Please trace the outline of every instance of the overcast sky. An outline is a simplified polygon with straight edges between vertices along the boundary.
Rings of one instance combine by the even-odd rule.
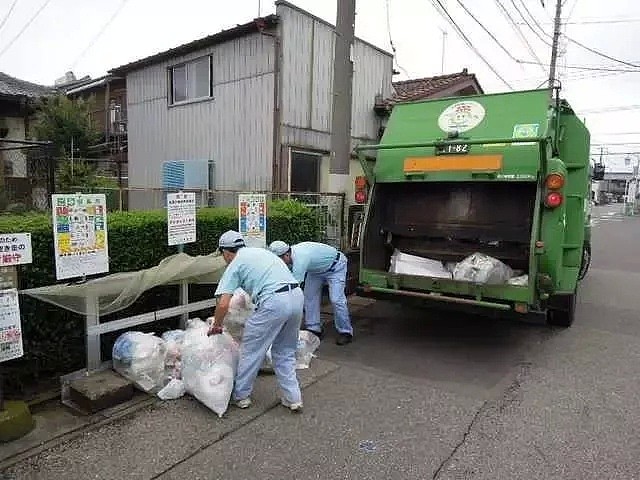
[[[43,84],[51,84],[70,69],[78,76],[101,76],[111,68],[248,21],[258,15],[259,3],[262,15],[276,12],[272,1],[243,0],[39,0],[0,0],[0,70],[16,77]],[[357,0],[356,35],[390,51],[390,36],[395,46],[400,73],[395,80],[442,74],[443,29],[446,33],[444,73],[452,73],[466,67],[477,76],[486,92],[498,92],[510,89],[478,56],[478,51],[506,82],[516,89],[537,88],[548,75],[548,67],[517,62],[549,62],[555,0],[546,0],[544,9],[539,0],[440,0],[453,19],[477,50],[470,49],[428,0]],[[568,40],[574,40],[616,59],[640,66],[640,2],[632,0],[564,0],[563,17],[566,22],[560,70],[564,96],[586,120],[591,132],[593,149],[600,149],[596,144],[607,143],[609,152],[640,152],[640,108],[628,108],[640,106],[640,69],[596,55]],[[336,0],[292,0],[295,4],[335,24]],[[498,6],[499,1],[515,22],[530,45],[526,45],[503,11]],[[503,49],[459,5],[464,5],[498,40]],[[634,72],[581,70],[574,66],[630,71]],[[627,106],[627,110],[595,112]],[[390,32],[387,26],[387,4],[389,9]],[[529,25],[525,24],[519,12],[527,18]]]

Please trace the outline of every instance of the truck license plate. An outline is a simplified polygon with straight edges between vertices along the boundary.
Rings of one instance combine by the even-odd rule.
[[[450,144],[437,145],[435,149],[435,154],[438,155],[465,154],[469,153],[469,145],[462,143],[448,143]]]

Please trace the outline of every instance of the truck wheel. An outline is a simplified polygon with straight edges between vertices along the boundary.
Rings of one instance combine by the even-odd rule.
[[[551,297],[548,305],[547,314],[547,324],[552,326],[569,327],[573,324],[575,316],[576,302],[576,296],[575,293],[570,295],[558,295]]]
[[[580,270],[579,271],[578,280],[583,280],[587,273],[590,266],[591,258],[591,247],[590,243],[585,243],[583,248],[583,252]]]

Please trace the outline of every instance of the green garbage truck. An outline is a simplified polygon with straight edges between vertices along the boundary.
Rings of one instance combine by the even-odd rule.
[[[370,186],[360,240],[360,252],[357,295],[406,302],[409,296],[427,303],[463,309],[502,312],[517,316],[535,312],[545,314],[548,324],[567,327],[573,323],[579,281],[586,273],[591,257],[590,233],[591,179],[594,175],[589,156],[590,133],[568,103],[559,97],[559,88],[430,100],[394,106],[379,144],[358,146],[356,150]]]

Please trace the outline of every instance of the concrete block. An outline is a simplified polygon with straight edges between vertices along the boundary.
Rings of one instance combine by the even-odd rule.
[[[115,372],[111,370],[106,370],[72,381],[69,386],[69,399],[87,413],[94,413],[114,406],[132,399],[134,394],[134,386],[130,381]]]

